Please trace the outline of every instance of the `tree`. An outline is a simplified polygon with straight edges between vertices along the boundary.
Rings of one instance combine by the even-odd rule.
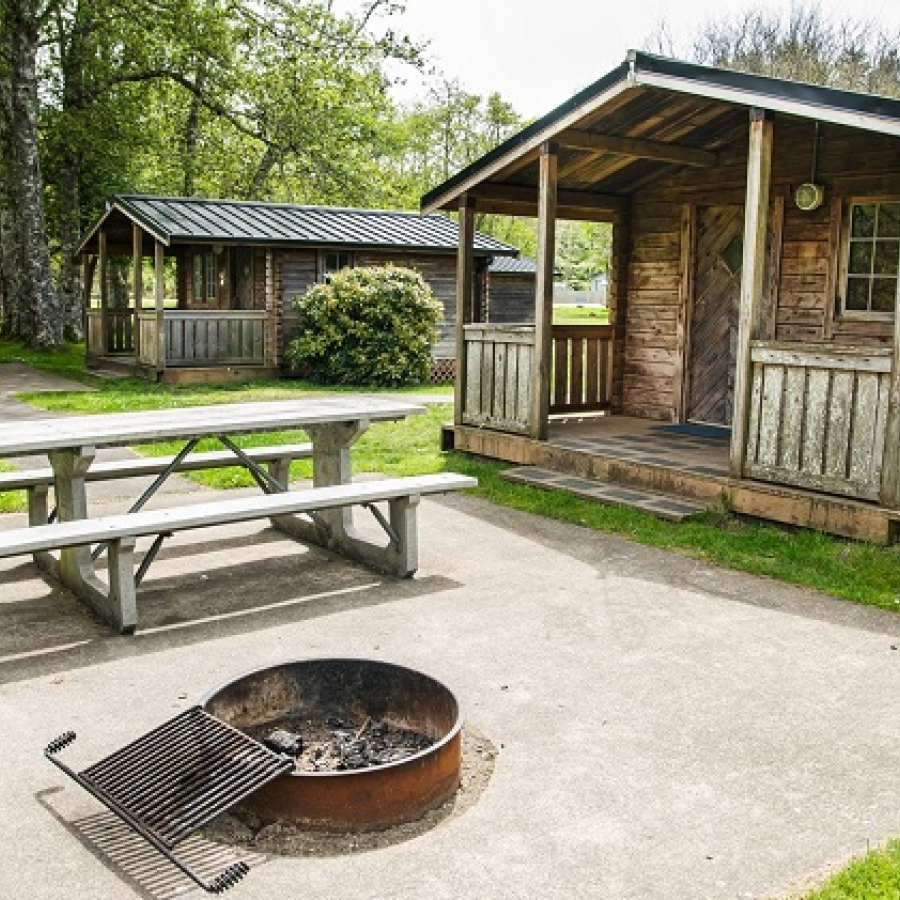
[[[391,147],[394,136],[383,65],[388,58],[417,63],[418,47],[390,30],[378,38],[368,31],[373,16],[395,14],[399,8],[389,0],[369,0],[359,15],[336,16],[328,2],[277,0],[4,0],[0,81],[0,144],[4,147],[0,205],[0,288],[4,329],[37,344],[51,344],[76,333],[81,305],[74,256],[78,235],[102,209],[103,199],[116,189],[281,197],[318,201],[364,195],[377,181],[376,160]],[[49,273],[49,249],[55,250],[66,315],[61,312]],[[42,60],[39,91],[36,60]]]
[[[666,23],[662,21],[648,41],[652,49],[672,55],[688,57],[705,64],[843,89],[900,97],[900,49],[897,35],[891,35],[875,22],[850,18],[837,22],[827,19],[819,7],[801,5],[790,7],[786,14],[763,8],[749,8],[730,17],[709,19],[689,47],[679,47]]]
[[[38,96],[37,56],[41,30],[54,7],[35,0],[4,0],[0,13],[0,241],[0,327],[5,334],[25,335],[34,347],[57,344],[60,332],[59,303],[52,277],[47,244],[37,126]]]

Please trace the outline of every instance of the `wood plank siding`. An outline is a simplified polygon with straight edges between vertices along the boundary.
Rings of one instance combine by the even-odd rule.
[[[455,355],[456,256],[447,254],[423,254],[398,251],[357,251],[352,254],[353,266],[360,267],[393,265],[409,268],[420,273],[443,308],[444,316],[432,353],[436,359],[452,359]],[[275,293],[279,299],[280,325],[278,344],[283,354],[289,343],[297,334],[297,315],[291,303],[294,297],[302,294],[311,286],[321,280],[320,255],[316,250],[275,251]],[[482,262],[478,278],[480,300],[479,306],[483,313],[485,306],[485,281]],[[533,290],[534,280],[532,275],[527,305],[533,319]],[[510,294],[503,294],[498,301],[498,308],[508,301]],[[517,295],[519,305],[524,306],[521,295]]]
[[[888,321],[841,319],[835,312],[840,283],[840,234],[850,196],[900,196],[900,139],[829,125],[819,130],[817,182],[825,186],[827,201],[815,211],[801,211],[792,200],[797,185],[810,180],[814,123],[776,119],[766,269],[762,300],[762,336],[778,342],[871,348],[891,346],[894,325]],[[743,125],[719,150],[719,164],[713,171],[683,168],[674,175],[653,181],[632,196],[628,222],[624,344],[614,377],[623,381],[622,411],[626,414],[664,420],[690,417],[690,339],[698,273],[712,265],[723,275],[722,248],[703,247],[703,230],[688,227],[691,211],[701,219],[708,208],[743,204],[747,161],[747,128]],[[702,258],[702,254],[715,251],[719,259]],[[684,385],[684,406],[679,395],[679,385]]]

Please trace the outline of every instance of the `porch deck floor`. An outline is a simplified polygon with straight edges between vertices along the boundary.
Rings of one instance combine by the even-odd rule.
[[[723,478],[729,475],[728,465],[730,429],[698,425],[672,425],[656,421],[626,416],[595,416],[591,417],[562,417],[551,420],[548,443],[555,447],[642,464],[652,465],[687,471],[697,474]]]

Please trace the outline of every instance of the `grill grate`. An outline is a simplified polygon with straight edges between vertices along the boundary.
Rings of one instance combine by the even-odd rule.
[[[205,882],[172,853],[177,843],[279,775],[293,771],[295,762],[274,752],[198,707],[192,707],[78,774],[56,756],[76,739],[73,731],[63,735],[46,747],[45,756],[103,803],[209,893],[221,893],[242,878],[249,868],[243,862],[230,866],[213,881]]]

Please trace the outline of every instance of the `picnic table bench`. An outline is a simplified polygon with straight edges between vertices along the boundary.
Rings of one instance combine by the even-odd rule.
[[[377,502],[388,502],[389,518],[381,520],[389,541],[385,547],[359,541],[356,557],[402,578],[413,574],[418,566],[416,511],[420,496],[476,486],[476,479],[452,473],[442,473],[429,476],[415,476],[249,496],[170,508],[40,525],[0,532],[0,558],[104,543],[108,548],[108,591],[103,598],[102,614],[122,633],[133,632],[137,623],[136,590],[159,545],[157,541],[136,569],[134,553],[136,538],[152,536],[158,541],[179,531],[270,518],[279,529],[342,552],[344,537],[333,535],[330,527],[318,513],[358,505],[368,507]],[[311,522],[291,518],[300,513],[313,513]]]
[[[85,481],[92,482],[155,476],[165,479],[169,474],[241,466],[246,466],[247,458],[258,465],[266,465],[269,476],[287,489],[290,466],[294,460],[312,458],[312,443],[289,444],[243,449],[243,459],[230,450],[218,450],[192,453],[181,459],[172,456],[150,457],[137,457],[125,460],[106,460],[94,462],[85,474]],[[55,475],[52,467],[47,466],[35,469],[18,470],[0,473],[0,492],[24,490],[27,496],[29,523],[33,525],[45,524],[56,517],[49,508],[49,489],[53,487]]]
[[[292,537],[317,544],[399,576],[410,576],[417,567],[416,509],[420,496],[474,486],[475,479],[449,474],[355,483],[351,480],[350,447],[374,421],[392,421],[423,412],[422,407],[393,399],[338,395],[323,398],[46,419],[11,426],[0,433],[0,457],[42,453],[49,458],[56,503],[56,520],[48,525],[46,493],[51,476],[42,469],[4,475],[0,489],[26,488],[30,493],[29,527],[0,532],[0,557],[29,554],[123,634],[133,631],[137,623],[136,590],[164,539],[177,531],[264,518]],[[264,494],[152,511],[142,510],[147,497],[174,471],[223,463],[247,465]],[[110,478],[130,477],[135,474],[157,474],[157,480],[125,514],[93,518],[88,514],[87,483]],[[134,460],[123,463],[94,463],[96,448],[133,445],[179,439],[186,442],[181,452],[166,460]],[[300,429],[310,437],[309,445],[285,445],[280,456],[266,457],[267,447],[249,453],[233,443],[235,435]],[[310,455],[313,462],[313,488],[288,491],[287,466],[294,455]],[[386,545],[361,537],[354,527],[352,509],[359,506],[371,510],[387,536]],[[92,543],[109,549],[108,584],[104,584],[95,571]],[[193,452],[199,440],[215,436],[227,450],[200,454]],[[136,570],[134,555],[135,540],[152,535],[153,543]],[[384,500],[390,512],[386,518],[375,504]],[[260,462],[270,463],[270,471],[262,470]],[[58,560],[49,552],[59,550]]]

